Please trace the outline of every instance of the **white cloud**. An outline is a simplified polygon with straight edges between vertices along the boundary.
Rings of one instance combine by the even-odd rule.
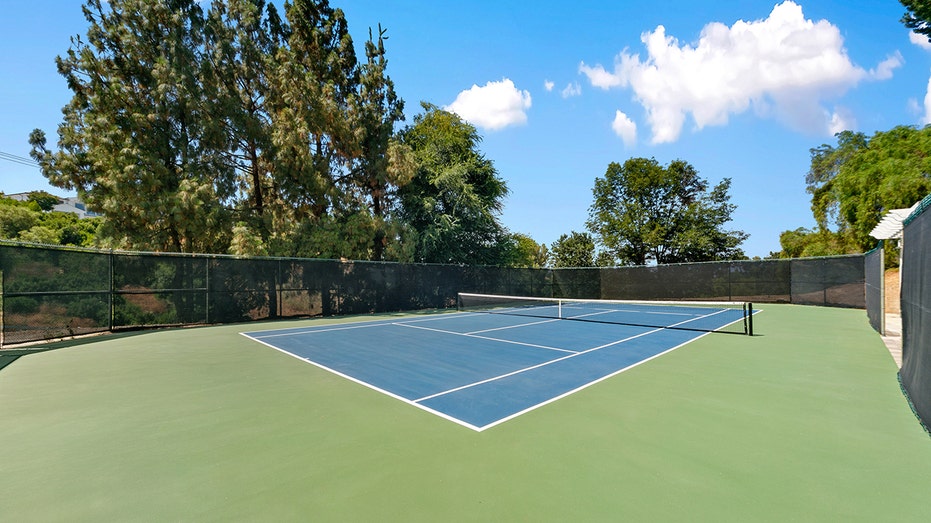
[[[851,112],[845,108],[837,108],[830,116],[828,127],[828,133],[833,136],[843,131],[850,130],[854,130],[856,127],[856,120]]]
[[[532,101],[530,92],[518,90],[510,79],[506,78],[499,82],[488,82],[482,88],[475,84],[470,89],[460,92],[455,101],[444,109],[454,112],[467,121],[479,127],[494,131],[510,126],[524,124],[527,120],[526,110],[531,107]]]
[[[645,106],[654,144],[676,141],[689,115],[698,129],[711,125],[726,125],[730,116],[752,109],[759,115],[772,116],[793,128],[812,133],[823,134],[853,119],[823,109],[822,102],[840,96],[864,79],[883,80],[891,77],[893,70],[902,64],[902,56],[896,52],[869,72],[852,63],[845,50],[843,38],[838,28],[826,20],[816,22],[805,18],[801,7],[790,0],[775,6],[766,20],[738,21],[731,26],[712,22],[704,27],[697,44],[681,44],[675,37],[667,36],[663,25],[641,36],[648,55],[645,59],[624,49],[616,58],[613,73],[600,65],[588,66],[583,61],[579,69],[595,87],[606,89],[631,87],[637,101]]]
[[[931,124],[931,79],[929,79],[927,90],[924,100],[924,115],[922,116],[921,123],[922,125],[926,125]]]
[[[617,112],[612,124],[612,128],[617,136],[619,136],[627,147],[633,146],[636,142],[637,126],[626,114],[619,110]]]
[[[555,86],[555,83],[551,81],[545,79],[544,83],[544,87],[547,92],[551,92]]]
[[[626,77],[621,74],[612,74],[608,72],[600,65],[593,67],[587,66],[583,61],[579,67],[579,71],[587,76],[594,87],[605,89],[609,89],[613,87],[626,87],[628,83]],[[626,55],[626,48],[619,57]]]
[[[931,51],[931,43],[927,36],[913,32],[909,32],[909,39],[911,43],[918,46],[927,51]]]
[[[884,61],[878,64],[876,68],[870,70],[870,77],[875,80],[887,80],[893,76],[893,70],[903,65],[904,60],[901,54],[897,51],[892,55],[888,56]]]
[[[581,86],[578,82],[574,82],[567,85],[568,86],[561,91],[561,96],[564,98],[568,98],[581,95]]]

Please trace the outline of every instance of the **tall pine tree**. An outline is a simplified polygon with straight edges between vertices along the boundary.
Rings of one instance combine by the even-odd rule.
[[[205,14],[196,0],[89,0],[83,9],[89,24],[86,38],[75,37],[67,55],[58,59],[59,70],[74,93],[58,131],[58,150],[51,150],[42,131],[32,132],[33,154],[52,184],[79,191],[91,209],[107,216],[102,234],[121,247],[167,251],[192,251],[363,258],[397,257],[398,222],[392,215],[395,191],[412,177],[415,165],[409,148],[394,140],[394,125],[403,119],[403,105],[386,70],[385,31],[370,32],[363,63],[359,63],[344,13],[324,0],[294,0],[284,4],[284,20],[267,0],[215,0]]]
[[[65,119],[59,127],[59,152],[47,150],[44,133],[35,130],[30,137],[34,154],[48,180],[62,188],[77,189],[91,208],[106,215],[104,231],[119,246],[178,252],[216,251],[228,242],[229,207],[235,196],[235,175],[224,160],[226,138],[217,120],[216,93],[201,80],[208,66],[201,53],[204,45],[203,14],[196,0],[168,0],[157,2],[141,0],[89,0],[83,9],[88,23],[87,40],[75,36],[66,56],[57,58],[58,67],[75,96],[63,110]]]

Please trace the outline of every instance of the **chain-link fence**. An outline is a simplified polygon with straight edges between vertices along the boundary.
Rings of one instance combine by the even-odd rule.
[[[227,256],[144,253],[74,249],[0,241],[0,269],[2,273],[2,346],[101,332],[148,327],[225,323],[292,317],[344,315],[455,307],[458,292],[522,296],[655,300],[674,299],[783,302],[864,308],[864,256],[847,256],[797,260],[738,261],[645,267],[540,269],[279,258],[242,258]]]

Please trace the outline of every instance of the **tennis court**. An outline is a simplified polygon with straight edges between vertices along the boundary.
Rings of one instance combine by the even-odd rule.
[[[46,345],[46,352],[1,352],[16,359],[0,369],[0,440],[5,445],[0,467],[0,521],[734,521],[928,521],[931,486],[931,442],[900,392],[895,363],[861,310],[762,304],[754,336],[712,334],[479,433],[248,339],[241,332],[338,328],[398,322],[430,326],[432,314],[401,314],[271,322],[130,333]],[[598,328],[600,324],[562,321],[570,329]]]
[[[603,300],[561,300],[498,296],[462,295],[459,302],[467,299],[464,312],[421,318],[365,322],[344,326],[318,326],[242,333],[248,338],[477,431],[484,430],[591,385],[641,363],[682,346],[708,332],[744,325],[750,308],[738,303],[641,303]]]

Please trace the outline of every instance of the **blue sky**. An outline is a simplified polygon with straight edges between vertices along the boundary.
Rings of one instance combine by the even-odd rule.
[[[783,230],[814,226],[804,182],[810,159],[809,148],[836,143],[832,133],[845,129],[871,133],[898,125],[923,125],[930,120],[926,103],[931,75],[931,51],[925,40],[913,38],[899,21],[905,9],[894,0],[697,1],[631,2],[603,1],[516,1],[330,0],[345,11],[355,43],[361,47],[371,26],[387,28],[388,70],[412,120],[423,100],[455,111],[476,125],[483,138],[480,150],[491,159],[511,190],[501,219],[505,226],[549,245],[564,233],[584,230],[595,178],[603,175],[609,163],[636,157],[654,157],[663,164],[679,158],[690,163],[713,185],[725,177],[732,178],[731,202],[738,206],[731,227],[751,234],[743,246],[749,256],[764,256],[779,249],[778,236]],[[70,37],[87,30],[78,1],[45,0],[38,2],[7,2],[0,20],[0,152],[28,158],[27,136],[34,127],[44,129],[53,143],[62,108],[72,94],[55,70],[54,57],[67,51]],[[49,186],[36,168],[0,159],[0,190],[6,194],[41,189],[65,196],[68,192]]]

